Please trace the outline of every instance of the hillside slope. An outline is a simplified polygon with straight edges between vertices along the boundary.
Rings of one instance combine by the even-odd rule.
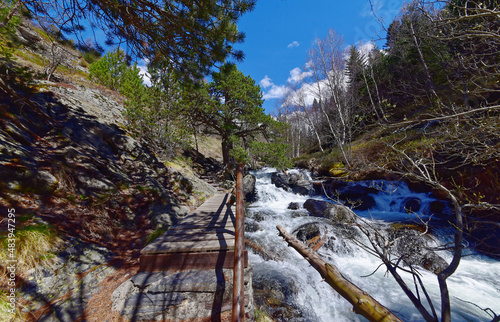
[[[218,162],[193,151],[187,151],[182,164],[159,160],[154,152],[127,134],[122,124],[123,99],[119,94],[89,82],[83,77],[85,69],[80,65],[77,72],[68,72],[69,66],[56,71],[52,81],[34,79],[29,86],[13,76],[11,83],[2,83],[0,90],[0,207],[2,231],[1,241],[4,248],[8,249],[8,224],[13,223],[12,231],[15,235],[15,246],[11,255],[16,259],[15,296],[18,303],[16,315],[20,320],[50,316],[62,320],[89,319],[88,312],[97,312],[96,307],[88,308],[86,302],[104,304],[112,292],[112,281],[137,269],[139,250],[157,233],[170,226],[216,192],[215,188],[199,178],[209,169],[218,169]],[[30,71],[37,67],[21,57],[42,55],[44,51],[33,52],[26,49],[12,68],[27,66]],[[1,287],[8,286],[7,267],[2,266]],[[3,292],[0,296],[0,305],[7,308],[9,299]],[[7,263],[7,252],[2,252],[1,263]],[[15,222],[6,219],[12,213]],[[99,296],[99,300],[92,300],[93,295]],[[107,291],[96,293],[100,288]]]

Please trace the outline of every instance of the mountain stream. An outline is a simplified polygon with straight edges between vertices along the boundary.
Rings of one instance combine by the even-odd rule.
[[[279,236],[275,226],[281,225],[291,234],[307,224],[315,224],[326,238],[326,242],[318,249],[318,253],[325,261],[337,266],[344,276],[388,308],[405,321],[423,321],[422,317],[391,276],[386,271],[384,266],[380,267],[381,261],[351,241],[336,233],[328,219],[311,216],[302,206],[294,210],[288,209],[291,202],[301,205],[308,199],[328,200],[324,195],[306,196],[293,193],[277,187],[270,181],[274,169],[268,168],[252,172],[256,177],[256,188],[257,200],[247,207],[246,227],[245,238],[262,248],[263,252],[249,251],[249,260],[254,270],[254,288],[264,289],[278,299],[279,303],[269,300],[263,304],[265,310],[280,321],[366,321],[363,317],[352,312],[352,306],[329,286],[321,277],[317,271]],[[461,261],[459,268],[448,280],[451,299],[453,321],[490,321],[493,317],[484,310],[488,308],[500,315],[500,261],[470,252]],[[429,219],[429,209],[436,200],[430,197],[430,193],[412,192],[404,183],[377,181],[356,183],[375,186],[380,192],[372,195],[374,203],[367,209],[354,212],[375,226],[383,227],[395,222],[412,222],[418,214],[423,222]],[[433,300],[439,316],[439,291],[436,274],[421,268],[422,279]],[[437,220],[437,228],[433,230],[434,237],[433,241],[437,245],[450,240],[450,230]],[[409,214],[401,204],[409,199],[419,200],[418,211]],[[451,259],[451,254],[445,251],[437,251],[438,255],[448,263]],[[413,281],[409,274],[405,274],[400,272],[409,286],[413,288]],[[310,175],[301,170],[304,175]],[[361,234],[357,238],[364,238]]]

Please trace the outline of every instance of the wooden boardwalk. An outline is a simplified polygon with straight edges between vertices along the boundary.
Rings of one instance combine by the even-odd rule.
[[[157,271],[224,268],[234,268],[235,226],[235,207],[228,204],[231,194],[217,194],[209,199],[192,213],[144,248],[142,249],[140,259],[140,271]],[[245,251],[245,267],[249,266],[246,252]]]

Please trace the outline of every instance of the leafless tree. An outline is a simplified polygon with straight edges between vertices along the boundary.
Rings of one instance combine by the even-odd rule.
[[[291,86],[291,90],[289,91],[284,99],[283,105],[287,106],[289,113],[294,113],[297,115],[302,115],[305,122],[303,123],[296,123],[294,126],[302,128],[305,128],[305,132],[312,132],[317,142],[319,149],[324,152],[322,136],[319,129],[318,124],[319,124],[318,119],[317,113],[311,108],[310,104],[307,99],[307,84],[303,82],[299,83]]]
[[[339,35],[331,29],[326,37],[322,39],[316,39],[313,46],[309,52],[310,65],[313,72],[311,78],[311,89],[318,101],[319,108],[325,120],[330,132],[341,151],[347,165],[350,165],[348,152],[345,147],[349,148],[351,137],[351,110],[349,104],[346,103],[345,90],[345,49],[343,45],[343,37]]]

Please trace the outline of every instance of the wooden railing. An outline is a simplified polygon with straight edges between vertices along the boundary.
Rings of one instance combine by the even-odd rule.
[[[243,164],[238,163],[236,170],[236,202],[235,235],[235,240],[233,286],[233,298],[232,321],[244,321],[244,207],[243,184]]]

